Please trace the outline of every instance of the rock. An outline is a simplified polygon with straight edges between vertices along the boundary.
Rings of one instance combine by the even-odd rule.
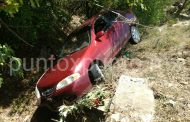
[[[30,122],[30,116],[29,115],[25,117],[24,122]]]
[[[116,87],[116,92],[112,102],[110,112],[113,113],[125,113],[123,118],[127,117],[129,121],[133,121],[150,122],[153,120],[154,112],[154,107],[155,105],[153,92],[146,84],[145,79],[139,78],[134,78],[126,76],[121,76],[119,82],[117,89]],[[121,119],[120,121],[125,121]]]
[[[183,51],[183,58],[187,59],[185,58],[190,57],[190,51]]]
[[[188,85],[188,82],[180,82],[181,85]]]
[[[176,102],[172,100],[170,100],[166,102],[165,105],[167,105],[173,107],[176,105]]]
[[[187,107],[190,108],[190,103],[189,104],[188,102]]]
[[[130,122],[129,118],[127,117],[123,117],[125,118],[122,118],[120,122]]]
[[[111,122],[120,122],[121,118],[121,114],[119,113],[115,113],[117,114],[112,114],[110,118],[111,118]]]
[[[183,64],[187,63],[186,62],[184,58],[178,58],[177,61]]]
[[[178,22],[178,23],[171,26],[175,27],[180,26],[178,27],[186,26],[190,25],[190,22],[188,21],[181,21],[183,22]],[[182,16],[186,16],[188,15],[184,15]]]
[[[177,57],[182,58],[183,56],[183,52],[177,52]]]

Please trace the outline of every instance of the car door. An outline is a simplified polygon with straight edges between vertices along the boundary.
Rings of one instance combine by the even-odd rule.
[[[106,64],[110,59],[111,57],[112,59],[112,54],[113,46],[112,39],[111,34],[112,36],[112,31],[109,27],[107,22],[103,16],[101,14],[101,16],[97,18],[94,24],[94,35],[97,36],[99,32],[103,32],[104,33],[100,38],[96,38],[95,44],[95,48],[96,48],[94,53],[96,53],[94,54],[98,56],[96,58],[102,61]]]
[[[112,58],[116,57],[114,56],[117,55],[120,50],[120,46],[122,41],[122,36],[123,38],[122,33],[122,29],[121,24],[116,21],[117,15],[111,12],[110,12],[106,14],[105,17],[105,19],[106,17],[108,22],[106,23],[109,23],[108,26],[109,24],[108,29],[108,35],[109,39],[112,43],[112,51],[111,49],[112,53],[111,51],[112,55],[111,53]]]
[[[111,21],[113,23],[111,27],[112,32],[110,36],[112,39],[111,38],[112,42],[113,46],[112,45],[113,49],[112,51],[112,55],[114,58],[125,45],[129,39],[130,37],[130,27],[128,23],[125,23],[119,20],[115,20],[118,19],[116,15],[115,17],[113,12],[110,16],[111,16],[110,22]]]
[[[117,19],[117,15],[112,13],[106,13],[96,20],[96,21],[94,25],[95,25],[95,34],[101,31],[104,31],[104,35],[100,38],[99,37],[99,41],[96,41],[98,46],[100,50],[99,50],[101,58],[100,56],[100,58],[104,60],[105,62],[112,61],[115,56],[120,50],[121,42],[122,42],[121,38],[122,34],[121,32],[122,28],[120,27],[121,25],[116,22],[115,21],[116,17]],[[96,24],[96,23],[100,23],[99,26],[96,26],[99,24]],[[104,22],[100,22],[102,21],[103,18]]]

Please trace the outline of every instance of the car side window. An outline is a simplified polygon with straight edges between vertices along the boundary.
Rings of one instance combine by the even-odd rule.
[[[115,20],[116,20],[117,16],[116,14],[111,12],[106,12],[108,13],[105,13],[100,17],[96,20],[94,28],[95,30],[95,34],[96,34],[101,31],[106,31],[111,27]]]
[[[119,16],[117,15],[116,14],[111,12],[108,12],[103,15],[106,19],[108,23],[107,28],[109,29],[116,20],[116,18]]]
[[[118,15],[112,12],[108,12],[103,15],[107,20],[108,22],[112,24],[113,22],[114,24],[114,22],[118,16]]]
[[[107,24],[106,20],[101,16],[101,17],[96,20],[94,28],[95,32],[95,34],[96,34],[101,31],[105,31],[105,28]]]

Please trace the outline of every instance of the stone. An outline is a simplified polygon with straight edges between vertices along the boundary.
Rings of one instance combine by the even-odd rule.
[[[190,83],[186,82],[180,82],[181,85],[188,85]]]
[[[185,58],[190,57],[190,51],[183,51],[183,58]]]
[[[111,118],[111,122],[120,122],[121,116],[121,114],[119,113],[115,113],[117,114],[112,114],[110,118]]]
[[[184,58],[178,58],[177,61],[183,64],[187,63],[186,62]]]
[[[25,117],[24,122],[30,122],[30,116],[29,115]]]
[[[130,122],[129,118],[127,117],[123,117],[125,118],[122,118],[120,122]]]
[[[154,115],[155,112],[154,109],[155,104],[153,91],[150,89],[146,83],[146,80],[142,78],[133,78],[128,76],[122,75],[119,80],[118,86],[117,86],[115,95],[112,102],[110,112],[115,113],[120,113],[124,114],[124,117],[126,117],[131,121],[152,122]]]
[[[174,107],[176,104],[176,102],[172,100],[170,100],[166,102],[165,105],[170,105],[168,106]]]

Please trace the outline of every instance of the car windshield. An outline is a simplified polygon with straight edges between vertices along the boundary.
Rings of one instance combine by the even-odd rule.
[[[115,20],[118,16],[118,15],[114,13],[109,11],[109,12],[104,13],[103,16],[110,22],[114,22]]]
[[[81,49],[86,47],[90,44],[91,36],[91,26],[86,26],[82,28],[78,30],[77,30],[69,35],[65,43],[59,56],[59,57],[63,57],[64,56],[75,52],[81,50]]]

